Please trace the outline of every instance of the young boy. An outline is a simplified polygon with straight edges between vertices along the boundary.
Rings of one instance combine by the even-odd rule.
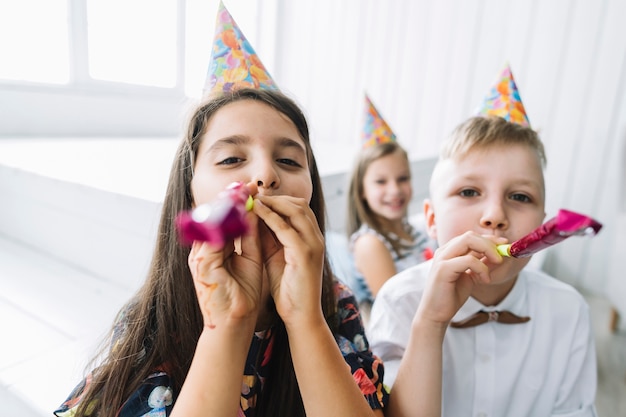
[[[478,116],[469,119],[458,127],[444,147],[431,178],[429,200],[425,201],[424,207],[428,231],[440,246],[432,260],[408,269],[389,280],[379,292],[372,310],[368,333],[372,349],[385,363],[385,383],[392,386],[390,401],[392,407],[407,410],[415,393],[408,382],[422,371],[415,318],[421,299],[439,297],[441,307],[438,317],[430,317],[445,330],[454,309],[460,308],[445,331],[442,355],[442,415],[454,417],[501,416],[513,417],[562,416],[596,416],[594,404],[597,378],[595,349],[588,306],[582,296],[572,287],[540,271],[525,267],[531,258],[501,258],[495,251],[496,244],[515,241],[541,225],[545,218],[544,148],[536,133],[526,124],[516,123],[492,116]],[[437,283],[424,292],[427,280]]]

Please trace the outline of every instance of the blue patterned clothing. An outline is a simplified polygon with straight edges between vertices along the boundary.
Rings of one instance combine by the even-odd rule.
[[[354,295],[345,285],[336,281],[335,290],[339,320],[339,325],[335,338],[345,360],[350,368],[354,378],[369,405],[374,409],[381,409],[388,403],[388,393],[383,384],[384,368],[382,362],[371,352],[364,330],[363,325]],[[117,417],[167,417],[171,412],[178,394],[172,390],[170,378],[165,370],[155,370],[128,399],[119,410]],[[249,417],[254,415],[258,394],[262,392],[267,375],[272,354],[274,332],[270,329],[262,332],[256,332],[253,336],[244,370],[239,417]],[[91,380],[89,375],[72,391],[67,400],[53,413],[58,417],[73,417],[86,387],[90,384]],[[117,325],[114,333],[119,337],[119,332],[124,332],[124,326]],[[262,358],[258,365],[257,358]]]

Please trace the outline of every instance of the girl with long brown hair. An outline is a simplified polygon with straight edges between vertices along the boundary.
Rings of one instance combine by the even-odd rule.
[[[156,247],[146,282],[122,311],[113,329],[111,349],[57,412],[57,416],[131,417],[149,415],[193,416],[248,415],[268,416],[341,415],[367,416],[384,407],[388,396],[382,383],[383,365],[370,351],[353,297],[334,279],[326,259],[323,234],[325,219],[321,182],[311,147],[306,119],[295,102],[276,90],[242,89],[207,101],[196,110],[174,161],[163,206]],[[218,193],[234,181],[245,181],[254,196],[254,208],[247,218],[251,231],[238,241],[228,242],[222,247],[196,242],[189,248],[179,243],[175,222],[176,214],[214,199]]]

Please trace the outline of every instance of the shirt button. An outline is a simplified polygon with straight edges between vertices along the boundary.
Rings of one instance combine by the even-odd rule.
[[[490,361],[491,357],[488,355],[484,354],[480,356],[481,361],[486,363]],[[485,417],[484,412],[483,414],[479,414],[478,417]]]
[[[487,414],[483,412],[481,412],[477,414],[477,417],[487,417]]]

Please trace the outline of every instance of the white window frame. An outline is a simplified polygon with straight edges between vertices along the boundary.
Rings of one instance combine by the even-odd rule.
[[[172,88],[149,86],[92,79],[88,71],[86,0],[68,0],[70,76],[68,84],[57,84],[0,79],[0,137],[69,136],[101,137],[108,136],[176,136],[180,130],[181,108],[189,99],[185,94],[184,82],[185,66],[185,0],[177,0],[177,64],[175,84]]]

